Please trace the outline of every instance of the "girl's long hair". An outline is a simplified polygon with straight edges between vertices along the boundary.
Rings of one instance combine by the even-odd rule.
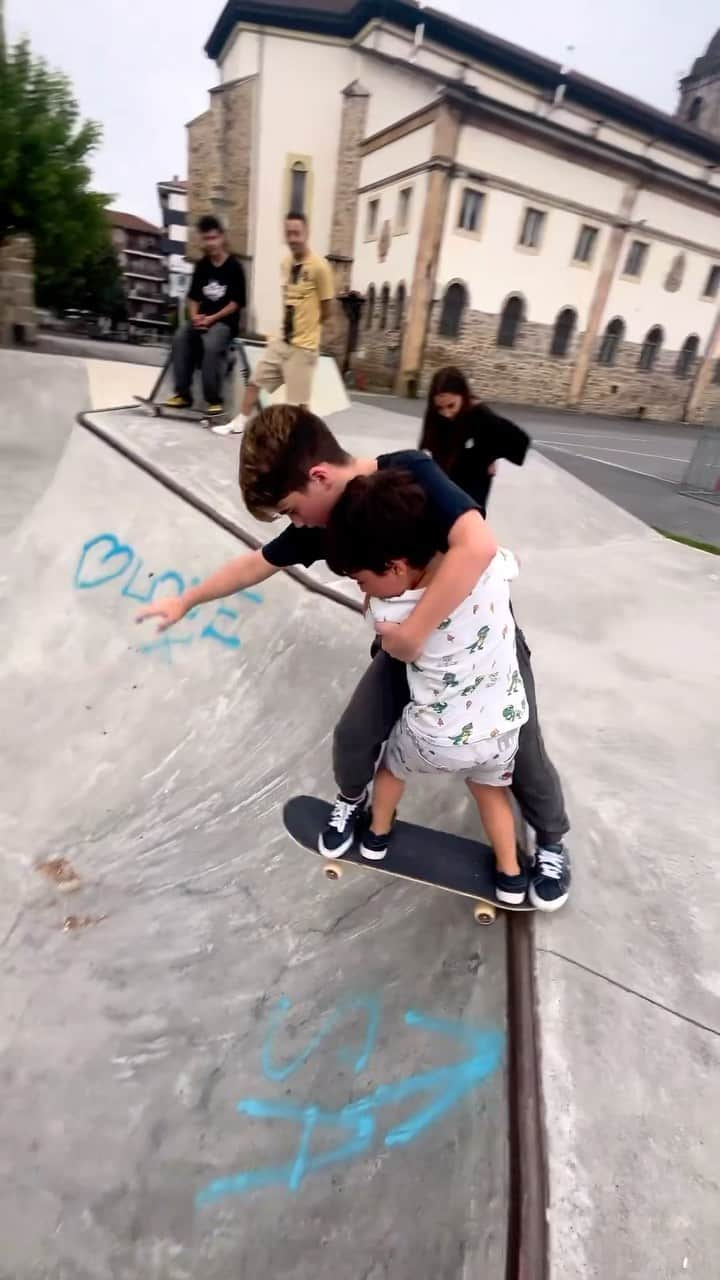
[[[471,407],[473,402],[469,384],[463,373],[457,367],[447,366],[436,371],[430,384],[419,446],[420,450],[427,450],[438,465],[447,472],[451,469],[464,445],[468,434],[469,425],[465,420],[465,411]],[[459,413],[453,420],[442,417],[435,408],[435,397],[441,394],[452,394],[462,396],[463,404]]]

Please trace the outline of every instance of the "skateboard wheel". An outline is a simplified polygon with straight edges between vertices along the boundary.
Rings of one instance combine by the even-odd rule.
[[[483,925],[490,925],[495,922],[496,914],[496,910],[492,905],[486,904],[477,904],[474,908],[473,913],[476,923]]]
[[[324,867],[324,874],[329,880],[336,881],[340,879],[343,873],[343,868],[337,863],[333,862]]]

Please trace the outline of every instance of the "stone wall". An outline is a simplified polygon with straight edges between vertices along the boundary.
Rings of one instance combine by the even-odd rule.
[[[245,260],[248,254],[249,238],[251,166],[256,88],[256,79],[252,77],[218,86],[210,92],[211,108],[188,125],[188,191],[189,257],[198,257],[198,244],[194,228],[198,218],[207,213],[215,213],[225,225],[231,250]]]
[[[34,249],[32,240],[28,236],[19,235],[10,237],[0,244],[0,345],[5,346],[21,342],[34,342],[37,332],[34,295]]]
[[[567,408],[573,367],[583,334],[576,330],[563,358],[549,355],[554,326],[524,322],[520,327],[512,349],[496,345],[499,316],[466,310],[457,340],[438,334],[440,306],[436,304],[431,315],[418,392],[424,395],[435,370],[445,365],[457,365],[467,374],[475,395],[484,400]],[[623,341],[612,366],[600,366],[594,356],[579,409],[611,416],[642,417],[664,421],[682,421],[692,385],[692,377],[680,378],[674,373],[679,352],[662,349],[651,371],[638,369],[641,345]],[[401,332],[396,328],[379,329],[377,311],[371,328],[361,327],[359,346],[364,354],[355,363],[360,384],[371,390],[391,390]],[[694,421],[702,422],[711,411],[716,416],[720,411],[720,382],[710,381]]]

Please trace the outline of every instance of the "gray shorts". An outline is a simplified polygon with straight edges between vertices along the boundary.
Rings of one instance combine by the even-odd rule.
[[[512,780],[514,759],[518,748],[520,729],[516,728],[476,743],[453,746],[438,746],[418,737],[410,731],[403,717],[393,727],[385,749],[382,763],[398,780],[407,781],[414,775],[446,772],[460,775],[468,780],[491,786],[509,786]]]

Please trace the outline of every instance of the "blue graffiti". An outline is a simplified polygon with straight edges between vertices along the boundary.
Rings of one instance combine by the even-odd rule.
[[[181,595],[188,586],[196,585],[201,579],[193,578],[188,581],[176,569],[168,569],[159,574],[147,570],[143,573],[145,563],[132,546],[120,540],[113,532],[102,532],[83,543],[74,574],[74,587],[80,591],[95,589],[122,580],[120,596],[146,605],[152,603],[153,599],[172,594]],[[152,639],[138,646],[138,652],[144,654],[159,652],[167,665],[173,662],[173,650],[190,645],[196,640],[210,640],[227,649],[236,650],[242,645],[234,625],[242,617],[238,609],[222,604],[197,606],[187,614],[184,623],[169,631],[154,635]],[[246,589],[237,593],[236,598],[244,598],[254,604],[262,604],[263,596],[257,591]],[[210,607],[213,614],[198,631],[188,632],[182,628],[202,615],[206,617]]]
[[[238,1113],[255,1119],[288,1122],[297,1125],[299,1133],[294,1156],[283,1164],[244,1170],[209,1182],[196,1196],[197,1206],[211,1205],[228,1196],[239,1195],[270,1186],[282,1186],[295,1193],[309,1175],[331,1166],[358,1158],[370,1149],[377,1135],[385,1147],[392,1148],[410,1144],[496,1071],[502,1059],[504,1038],[496,1029],[478,1030],[458,1021],[436,1018],[410,1009],[404,1016],[405,1025],[443,1036],[463,1046],[467,1055],[458,1062],[412,1075],[397,1082],[379,1085],[364,1096],[332,1112],[312,1103],[305,1105],[259,1098],[244,1098],[235,1105]],[[290,1002],[284,998],[274,1012],[262,1054],[263,1070],[270,1080],[282,1082],[297,1071],[345,1017],[359,1010],[366,1015],[366,1031],[361,1047],[339,1052],[341,1059],[350,1063],[355,1074],[367,1066],[376,1040],[380,1017],[380,1003],[372,996],[349,997],[332,1011],[306,1047],[284,1067],[276,1066],[272,1046],[280,1023],[290,1008]],[[418,1098],[423,1100],[417,1110],[378,1136],[378,1113],[384,1108]],[[312,1139],[333,1128],[342,1134],[337,1146],[311,1154]]]

